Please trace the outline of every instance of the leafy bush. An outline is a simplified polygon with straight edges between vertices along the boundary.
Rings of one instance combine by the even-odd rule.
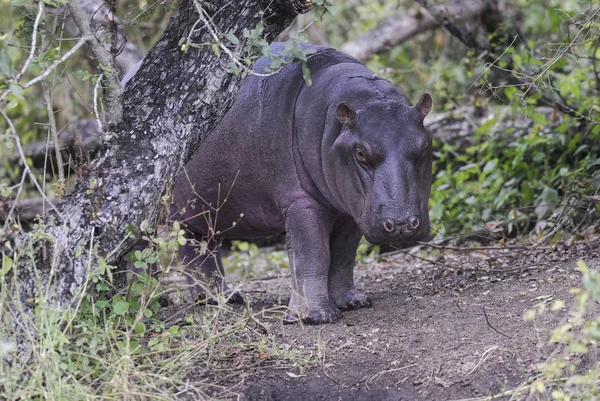
[[[575,295],[574,304],[563,324],[554,329],[550,337],[550,343],[558,345],[548,361],[541,363],[537,366],[538,373],[528,385],[524,384],[518,387],[514,392],[520,395],[519,399],[523,399],[536,396],[559,401],[576,400],[596,400],[600,395],[600,389],[598,385],[600,377],[600,362],[597,356],[596,350],[600,337],[600,316],[597,308],[594,304],[600,301],[600,272],[587,266],[581,259],[577,264],[582,276],[582,287],[571,290]],[[529,310],[524,315],[525,320],[533,320],[539,315],[547,312],[545,303],[541,303],[537,309]],[[551,311],[560,311],[564,309],[566,303],[562,300],[555,300],[551,306]]]

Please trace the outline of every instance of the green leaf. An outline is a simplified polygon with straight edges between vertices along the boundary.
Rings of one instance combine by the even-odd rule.
[[[576,342],[574,342],[569,345],[571,352],[576,353],[587,353],[588,351],[588,347],[584,344]]]
[[[0,73],[6,76],[7,77],[12,77],[14,74],[14,69],[12,59],[10,55],[6,49],[4,49],[0,51]]]
[[[114,301],[112,307],[112,312],[116,315],[124,315],[129,309],[129,303],[124,301]]]
[[[240,43],[239,39],[232,33],[227,33],[225,36],[232,44],[237,45]]]
[[[515,100],[515,94],[517,91],[516,87],[514,86],[508,86],[504,88],[504,92],[507,99],[512,101]]]
[[[22,94],[22,88],[18,85],[15,83],[10,82],[9,87],[13,94],[18,98],[22,100],[24,100],[24,98]]]
[[[306,62],[303,62],[302,65],[303,78],[308,86],[312,86],[312,82],[311,73],[309,68]]]
[[[133,331],[134,329],[134,333],[143,335],[146,331],[146,327],[145,324],[140,321],[138,321],[135,325]]]
[[[218,57],[220,56],[220,46],[219,48],[218,44],[211,44],[211,47],[215,55]]]
[[[0,277],[2,277],[6,275],[11,269],[13,264],[13,259],[12,259],[8,257],[3,254],[2,257],[2,268],[0,271]]]
[[[547,124],[548,122],[548,121],[545,115],[539,113],[535,113],[531,115],[531,119],[535,122],[541,124]]]
[[[539,219],[541,220],[547,217],[549,214],[556,206],[559,202],[559,197],[558,192],[554,189],[547,186],[544,186],[542,193],[538,198],[537,201],[538,206],[536,207],[535,212]]]
[[[109,301],[108,301],[104,299],[99,299],[101,300],[96,301],[95,305],[99,308],[103,308],[109,305]]]

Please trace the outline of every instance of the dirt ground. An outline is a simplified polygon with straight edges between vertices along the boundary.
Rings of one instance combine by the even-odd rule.
[[[549,334],[565,317],[572,298],[568,290],[580,285],[580,275],[576,265],[577,260],[582,259],[595,268],[600,268],[600,254],[594,246],[581,245],[568,247],[541,247],[534,249],[488,249],[461,251],[446,251],[428,256],[429,262],[401,253],[383,258],[378,261],[358,266],[355,274],[358,286],[371,296],[373,308],[345,312],[342,320],[334,324],[318,326],[279,325],[274,334],[282,342],[298,347],[313,347],[318,344],[320,361],[302,375],[283,369],[262,369],[250,374],[236,387],[234,399],[250,401],[275,400],[453,400],[474,398],[497,393],[516,386],[526,378],[536,363],[543,361],[553,349],[548,343]],[[289,283],[286,277],[254,280],[245,284],[243,290],[250,299],[255,310],[287,303]],[[564,299],[568,306],[560,312],[546,312],[533,322],[523,320],[523,313],[541,303],[549,303],[555,299]]]

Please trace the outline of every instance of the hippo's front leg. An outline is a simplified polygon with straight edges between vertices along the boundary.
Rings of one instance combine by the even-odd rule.
[[[331,300],[328,293],[328,275],[330,259],[329,244],[329,237],[334,221],[332,213],[312,199],[304,198],[296,201],[288,208],[286,215],[286,242],[292,275],[292,292],[289,304],[290,312],[286,318],[289,322],[297,319],[293,315],[301,318],[303,322],[310,324],[332,323],[341,318],[341,312]]]
[[[339,218],[331,234],[330,245],[331,260],[329,272],[328,286],[330,296],[338,308],[342,310],[349,310],[367,307],[371,307],[371,302],[368,297],[357,289],[354,284],[353,273],[356,255],[356,251],[361,238],[362,234],[359,228],[351,217]]]

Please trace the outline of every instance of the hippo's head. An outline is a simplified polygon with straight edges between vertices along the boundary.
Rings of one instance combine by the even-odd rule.
[[[336,192],[361,229],[367,240],[374,244],[388,244],[402,246],[430,238],[430,225],[428,213],[428,204],[432,180],[432,137],[422,123],[432,106],[432,97],[426,92],[415,106],[396,100],[377,99],[358,106],[341,100],[335,107],[335,117],[343,126],[331,150],[337,166],[335,176]]]

